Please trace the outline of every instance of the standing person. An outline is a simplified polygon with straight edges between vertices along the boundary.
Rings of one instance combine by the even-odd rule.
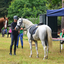
[[[6,33],[7,35],[7,29],[5,28],[4,30],[4,27],[1,29],[2,35],[3,38]]]
[[[7,39],[9,37],[9,33],[11,38],[11,36],[12,30],[10,29],[7,35]]]
[[[60,34],[60,38],[64,38],[64,29],[62,29],[62,32]],[[62,41],[60,42],[61,46],[61,51],[63,49],[63,45],[64,41]]]
[[[12,55],[12,47],[14,43],[14,55],[16,55],[16,46],[18,34],[18,31],[16,31],[16,28],[18,17],[16,16],[13,17],[14,21],[14,22],[11,23],[11,31],[12,29],[11,37],[11,42],[10,49],[10,53],[8,54]]]
[[[4,26],[1,30],[2,36],[3,38],[4,36]]]
[[[19,28],[21,29],[17,32],[19,33],[16,46],[17,46],[18,49],[19,38],[20,36],[21,43],[21,47],[23,50],[23,28]]]

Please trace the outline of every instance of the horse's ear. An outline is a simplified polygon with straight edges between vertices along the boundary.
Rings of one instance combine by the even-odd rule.
[[[6,19],[5,15],[4,18],[5,19]]]
[[[6,15],[5,14],[4,19],[6,19]]]
[[[22,16],[21,19],[23,18]]]
[[[18,19],[20,18],[19,16]]]

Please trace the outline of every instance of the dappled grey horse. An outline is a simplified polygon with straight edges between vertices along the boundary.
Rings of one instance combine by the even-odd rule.
[[[34,26],[34,25],[31,21],[27,20],[29,19],[19,18],[17,22],[16,30],[17,30],[21,29],[19,28],[23,26],[27,29],[27,33],[28,39],[30,46],[30,56],[28,57],[32,57],[32,41],[36,42],[35,43],[37,55],[37,57],[39,57],[38,48],[37,41],[40,40],[41,40],[42,46],[43,44],[44,54],[44,58],[42,59],[47,59],[48,57],[48,52],[49,48],[53,47],[52,46],[52,42],[51,29],[50,27],[46,25],[40,25],[35,27],[37,28],[34,34],[31,34],[29,31],[32,26]]]

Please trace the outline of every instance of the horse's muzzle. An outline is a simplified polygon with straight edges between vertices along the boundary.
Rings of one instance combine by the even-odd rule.
[[[21,28],[18,26],[16,26],[16,30],[19,30]]]

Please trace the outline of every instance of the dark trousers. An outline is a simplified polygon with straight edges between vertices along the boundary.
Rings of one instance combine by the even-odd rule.
[[[3,38],[6,33],[7,35],[7,32],[3,30],[1,30],[2,34],[2,36]]]
[[[11,55],[12,53],[12,47],[14,43],[14,54],[16,54],[16,49],[17,39],[17,35],[15,35],[11,34],[11,40],[10,51]]]

